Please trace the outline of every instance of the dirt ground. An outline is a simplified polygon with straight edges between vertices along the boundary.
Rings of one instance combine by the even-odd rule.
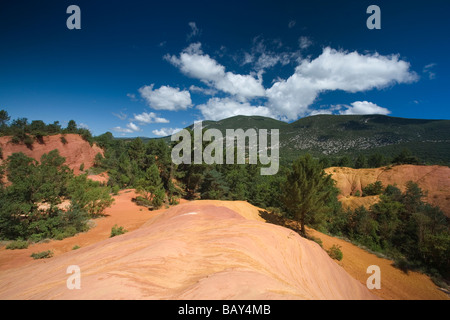
[[[299,237],[296,233],[282,227],[264,223],[268,228],[260,226],[264,220],[260,215],[261,209],[251,205],[244,201],[215,201],[211,200],[188,202],[183,200],[181,205],[152,211],[137,205],[130,200],[137,195],[134,190],[123,190],[115,198],[114,204],[106,210],[106,216],[95,220],[95,226],[87,232],[62,240],[30,245],[28,249],[18,250],[6,250],[4,246],[0,250],[0,279],[12,279],[13,275],[19,276],[21,271],[32,270],[45,274],[45,269],[39,269],[44,265],[50,267],[65,259],[76,257],[78,250],[82,250],[93,266],[95,259],[112,255],[111,261],[118,259],[117,254],[123,251],[124,256],[133,255],[134,246],[119,247],[121,237],[109,238],[112,227],[117,224],[130,231],[128,237],[132,237],[134,229],[143,240],[150,236],[149,241],[160,241],[157,253],[165,256],[174,250],[174,256],[179,254],[184,264],[182,267],[191,266],[196,270],[189,272],[189,283],[192,287],[164,294],[157,290],[152,293],[154,298],[204,298],[212,295],[210,291],[219,283],[226,287],[230,296],[235,288],[224,285],[232,276],[238,283],[242,277],[252,277],[244,272],[231,272],[221,269],[225,273],[210,273],[234,259],[241,261],[231,265],[244,265],[251,269],[254,265],[254,255],[258,256],[258,268],[252,271],[263,274],[253,275],[259,281],[267,281],[275,288],[280,288],[285,294],[265,296],[267,298],[300,298],[319,298],[327,296],[323,292],[323,284],[318,286],[311,284],[308,292],[298,291],[304,285],[301,281],[294,288],[281,286],[272,272],[267,275],[267,263],[286,276],[285,282],[298,281],[297,277],[303,277],[294,270],[309,261],[299,262],[297,255],[307,252],[310,262],[323,256],[324,251],[316,245],[305,245],[304,241],[311,242],[302,238],[300,247],[292,249],[289,244],[290,239]],[[315,267],[307,271],[313,275],[318,272],[312,279],[302,279],[308,283],[319,277],[318,283],[322,281],[336,285],[332,277],[345,277],[349,275],[365,287],[367,278],[371,275],[365,273],[369,265],[378,265],[381,270],[381,290],[374,289],[370,292],[383,299],[415,299],[420,300],[433,299],[448,300],[449,296],[440,290],[427,276],[414,272],[406,274],[392,266],[392,262],[369,253],[348,242],[308,229],[309,234],[322,240],[325,250],[335,244],[340,246],[343,253],[343,261],[335,262],[347,272],[345,276],[327,262],[315,262]],[[52,250],[55,256],[48,260],[34,260],[30,257],[31,253]],[[187,252],[196,252],[197,258],[193,260],[186,258],[184,251],[187,245],[200,247]],[[214,266],[205,271],[202,262],[205,254],[210,260],[214,256]],[[153,251],[148,259],[161,259],[155,270],[161,271],[161,262],[172,263],[170,259],[154,257]],[[181,253],[172,247],[163,247],[176,238],[180,247]],[[240,292],[235,298],[249,298],[256,292]],[[209,251],[208,242],[213,241],[222,251]],[[158,231],[162,238],[147,235],[143,230]],[[328,275],[318,268],[322,264],[327,265],[330,271]],[[184,224],[178,224],[180,217],[202,219],[198,220],[181,220]],[[276,243],[277,251],[272,252],[268,243]],[[229,211],[212,210],[210,206],[223,207]],[[271,255],[276,256],[287,264],[273,261]],[[213,219],[206,213],[216,211],[218,216]],[[231,254],[236,246],[241,248],[237,255]],[[150,252],[141,252],[140,262]],[[289,259],[283,251],[288,250],[287,256],[294,255],[294,262]],[[239,214],[245,221],[237,220],[233,213]],[[128,262],[120,273],[127,274]],[[266,240],[264,234],[277,234]],[[192,233],[182,233],[190,228],[197,232]],[[27,283],[22,280],[19,284],[26,287]],[[341,292],[336,294],[341,298],[346,295]],[[199,272],[206,272],[205,277],[199,276]],[[33,297],[47,298],[36,293]],[[113,247],[107,252],[110,241]],[[75,245],[82,249],[71,250]],[[204,216],[196,214],[204,211]],[[181,268],[177,263],[173,268]],[[176,274],[172,274],[174,279],[178,279]],[[143,298],[135,292],[137,298]],[[105,299],[112,295],[103,295]],[[252,256],[250,260],[244,256]],[[237,222],[236,227],[231,221]],[[221,245],[230,240],[229,244]],[[199,280],[202,286],[196,284]],[[292,277],[293,271],[297,276]]]

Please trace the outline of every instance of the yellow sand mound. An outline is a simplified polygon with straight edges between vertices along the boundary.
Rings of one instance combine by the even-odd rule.
[[[0,273],[0,299],[371,299],[375,298],[366,287],[351,277],[339,266],[315,243],[300,237],[289,229],[244,217],[255,209],[242,203],[229,203],[230,207],[240,206],[239,213],[223,206],[224,203],[193,202],[180,205],[163,212],[140,228],[120,236],[104,240],[90,246],[65,253],[44,261],[38,261]],[[81,289],[68,290],[66,283],[69,276],[66,272],[70,265],[78,265],[81,271]]]

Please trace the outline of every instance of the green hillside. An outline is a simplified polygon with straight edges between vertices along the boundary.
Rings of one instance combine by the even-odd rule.
[[[303,118],[290,124],[274,119],[257,116],[238,116],[218,121],[203,121],[204,129],[215,128],[221,130],[224,134],[226,129],[280,129],[280,156],[283,162],[291,161],[298,156],[308,152],[317,157],[326,157],[334,158],[341,157],[346,155],[354,159],[359,153],[367,156],[379,152],[388,158],[392,158],[405,148],[409,149],[412,153],[426,163],[450,165],[450,120],[431,120],[398,118],[380,115],[319,115]]]
[[[330,159],[336,159],[346,156],[353,160],[360,154],[368,157],[376,153],[380,153],[388,159],[392,159],[404,149],[409,149],[411,153],[425,163],[432,164],[450,165],[450,120],[432,120],[399,118],[380,115],[318,115],[300,119],[292,123],[288,123],[270,118],[258,116],[236,116],[218,121],[203,121],[203,129],[217,128],[225,135],[225,129],[278,129],[280,133],[280,157],[282,163],[287,164],[300,155],[307,153],[319,158],[326,157]],[[165,141],[169,142],[171,137],[164,137]],[[145,143],[149,138],[141,138]],[[124,140],[133,140],[129,138]],[[193,128],[192,124],[189,128]]]

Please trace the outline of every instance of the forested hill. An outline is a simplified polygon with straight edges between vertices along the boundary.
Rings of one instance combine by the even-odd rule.
[[[403,149],[407,149],[424,163],[450,165],[450,120],[431,120],[398,118],[380,115],[318,115],[300,119],[292,123],[288,123],[270,118],[255,116],[237,116],[218,121],[203,121],[203,129],[217,128],[225,135],[225,129],[234,129],[241,128],[245,130],[250,128],[261,129],[279,129],[280,135],[280,155],[283,160],[290,161],[300,155],[308,152],[318,157],[340,158],[346,155],[353,158],[360,154],[367,156],[379,153],[388,158],[393,158]]]

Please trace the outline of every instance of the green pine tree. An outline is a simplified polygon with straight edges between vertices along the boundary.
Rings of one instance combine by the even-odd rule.
[[[301,232],[305,237],[305,222],[308,215],[313,215],[322,211],[325,207],[332,193],[333,182],[330,175],[326,175],[318,161],[314,160],[309,153],[294,161],[291,172],[287,176],[287,180],[284,189],[283,202],[287,209],[293,214],[295,219],[301,223]]]

